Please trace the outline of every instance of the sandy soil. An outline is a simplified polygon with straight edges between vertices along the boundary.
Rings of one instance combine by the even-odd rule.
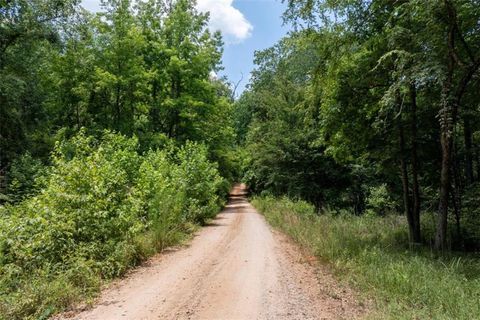
[[[340,286],[327,271],[322,269],[312,258],[306,255],[284,235],[271,229],[244,197],[244,186],[239,185],[234,188],[228,205],[211,224],[199,231],[189,245],[160,254],[125,278],[113,283],[103,292],[96,305],[91,309],[72,315],[74,319],[210,319],[346,319],[359,318],[365,311],[348,288]]]

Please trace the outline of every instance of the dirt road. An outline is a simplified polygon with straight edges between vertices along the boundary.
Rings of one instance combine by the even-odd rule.
[[[320,272],[308,260],[286,237],[271,229],[264,220],[247,201],[244,195],[244,186],[238,185],[233,191],[228,205],[211,224],[199,231],[188,247],[181,248],[159,255],[124,279],[119,281],[103,292],[95,308],[76,315],[75,319],[218,319],[345,319],[357,318],[361,313],[361,308],[356,304],[349,291],[338,286],[329,274]]]

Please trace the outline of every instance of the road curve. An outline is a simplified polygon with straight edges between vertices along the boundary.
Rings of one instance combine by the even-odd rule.
[[[347,319],[358,318],[362,312],[348,291],[339,287],[329,275],[320,273],[285,236],[271,229],[264,220],[246,200],[244,185],[237,185],[232,192],[227,206],[212,223],[199,231],[189,245],[158,255],[143,266],[137,269],[126,278],[116,282],[103,292],[97,304],[93,308],[74,315],[74,319],[96,320],[121,319],[308,319]]]

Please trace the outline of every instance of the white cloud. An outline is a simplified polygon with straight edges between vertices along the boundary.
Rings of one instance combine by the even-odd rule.
[[[81,3],[82,6],[86,9],[93,12],[97,12],[100,11],[100,0],[82,0]]]
[[[202,12],[210,12],[210,17],[209,26],[211,30],[216,31],[218,30],[222,32],[224,38],[227,43],[237,43],[251,36],[254,27],[251,24],[240,11],[233,6],[233,0],[197,0],[197,9]],[[95,12],[100,11],[100,0],[82,0],[81,2],[82,6],[88,10]]]
[[[221,31],[227,43],[228,42],[239,42],[251,36],[253,28],[251,24],[239,10],[233,7],[233,0],[198,0],[197,5],[198,10],[205,12],[210,12],[210,20],[209,25],[212,30],[217,30]]]
[[[210,70],[209,77],[212,81],[213,80],[218,80],[218,75],[215,71],[212,70],[211,72]]]

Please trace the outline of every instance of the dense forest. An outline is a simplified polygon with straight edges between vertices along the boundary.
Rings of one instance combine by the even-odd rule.
[[[256,190],[309,200],[319,208],[347,209],[358,215],[370,212],[382,215],[400,211],[408,218],[410,242],[431,244],[437,249],[479,250],[480,241],[480,218],[477,204],[480,184],[479,70],[480,64],[480,5],[475,1],[290,1],[283,18],[297,29],[273,47],[256,53],[256,68],[249,88],[235,104],[237,138],[248,154],[246,178],[250,186]],[[435,215],[435,230],[427,229],[422,220],[432,220],[431,214]]]
[[[104,0],[102,12],[92,13],[82,8],[78,0],[0,0],[0,319],[42,319],[97,294],[104,280],[124,274],[127,269],[182,239],[218,213],[233,182],[243,180],[255,196],[253,204],[272,222],[323,258],[365,277],[354,281],[369,288],[395,287],[384,300],[416,301],[426,311],[411,318],[434,318],[439,315],[464,318],[478,309],[480,225],[480,3],[476,0],[288,0],[283,19],[293,30],[272,47],[255,53],[255,67],[246,90],[238,98],[227,78],[219,78],[223,46],[221,34],[208,29],[209,14],[198,11],[194,0]],[[464,298],[470,302],[460,314],[454,304]],[[428,295],[415,282],[432,291],[453,297]],[[443,276],[446,284],[455,293],[440,287]],[[405,276],[391,280],[397,269]],[[398,307],[394,316],[406,311]]]
[[[137,135],[143,150],[164,145],[168,139],[180,144],[187,140],[204,142],[216,148],[210,148],[212,158],[226,168],[228,161],[226,157],[233,135],[229,121],[229,90],[223,81],[212,79],[220,67],[222,48],[220,33],[211,34],[206,28],[207,15],[196,12],[192,3],[188,1],[171,2],[153,1],[138,3],[134,9],[131,1],[108,1],[104,3],[105,11],[94,15],[77,7],[78,1],[7,1],[2,3],[1,48],[1,143],[1,166],[4,170],[26,153],[45,162],[56,141],[70,137],[84,127],[93,135],[107,129],[129,136]]]

